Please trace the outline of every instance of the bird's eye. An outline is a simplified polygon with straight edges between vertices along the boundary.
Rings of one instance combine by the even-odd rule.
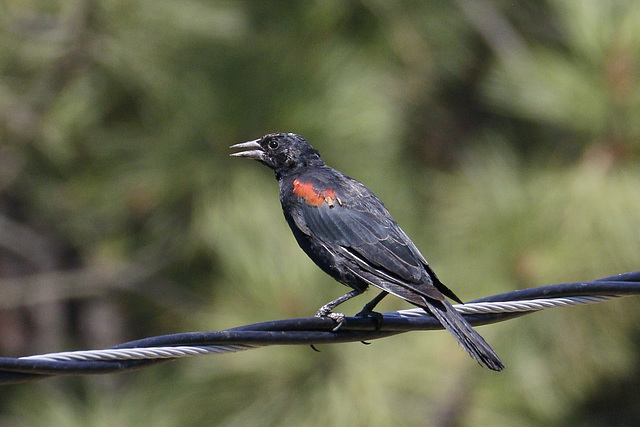
[[[268,144],[269,149],[274,150],[278,148],[279,144],[280,143],[276,140],[270,140]]]

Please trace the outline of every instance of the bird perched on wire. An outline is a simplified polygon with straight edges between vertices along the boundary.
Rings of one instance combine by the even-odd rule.
[[[456,339],[470,355],[482,365],[497,371],[503,370],[504,366],[495,352],[444,297],[448,297],[460,303],[460,299],[440,281],[416,246],[394,220],[385,206],[372,192],[359,182],[326,165],[317,151],[301,136],[291,133],[272,133],[255,140],[232,145],[231,149],[245,149],[230,155],[255,159],[274,170],[280,189],[280,199],[284,215],[299,245],[320,268],[339,282],[354,290],[326,304],[319,309],[316,316],[333,318],[340,326],[344,320],[344,314],[331,312],[335,307],[351,298],[361,294],[371,285],[383,290],[358,315],[374,315],[373,307],[389,293],[422,308],[434,316]]]

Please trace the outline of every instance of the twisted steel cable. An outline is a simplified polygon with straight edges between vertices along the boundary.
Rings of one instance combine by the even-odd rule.
[[[330,319],[313,317],[309,318],[289,319],[253,324],[221,331],[181,333],[148,338],[123,344],[107,349],[63,352],[14,358],[0,358],[0,384],[18,383],[58,375],[101,374],[135,369],[178,358],[243,351],[270,345],[319,344],[365,341],[377,339],[414,330],[430,330],[442,328],[438,321],[423,310],[416,308],[383,314],[382,322],[378,323],[372,318],[346,317],[344,324],[334,332],[335,323]],[[640,271],[617,275],[589,282],[576,282],[525,289],[487,297],[454,307],[473,325],[483,325],[506,320],[549,308],[597,303],[618,297],[640,294]]]

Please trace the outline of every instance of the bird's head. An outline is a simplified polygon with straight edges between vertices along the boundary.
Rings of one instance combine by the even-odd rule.
[[[319,154],[302,136],[292,133],[272,133],[255,140],[233,145],[229,148],[236,149],[244,149],[246,150],[231,154],[231,156],[251,158],[259,161],[274,170],[278,178],[299,168],[315,165],[324,165],[324,164]]]

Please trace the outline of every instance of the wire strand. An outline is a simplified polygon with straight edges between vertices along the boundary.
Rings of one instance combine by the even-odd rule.
[[[17,383],[45,378],[55,375],[80,375],[119,372],[144,367],[174,359],[204,355],[231,353],[272,345],[324,344],[347,342],[368,341],[410,331],[441,329],[439,322],[431,315],[419,308],[384,313],[381,325],[369,317],[346,317],[343,325],[336,332],[334,320],[314,317],[309,318],[289,319],[253,324],[220,331],[183,333],[146,338],[102,350],[69,351],[13,358],[0,358],[0,384]],[[640,272],[632,272],[588,282],[579,282],[545,286],[504,293],[453,306],[474,326],[498,322],[549,308],[598,303],[618,297],[640,294]]]

